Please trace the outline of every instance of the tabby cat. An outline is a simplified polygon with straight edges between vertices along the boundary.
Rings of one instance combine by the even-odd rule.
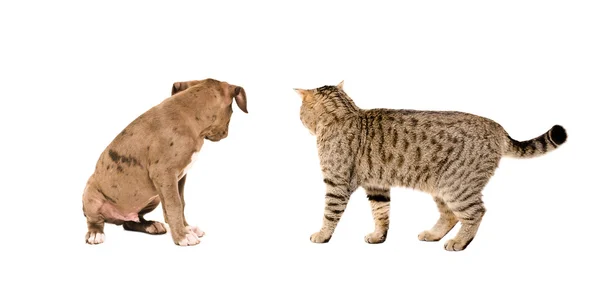
[[[513,140],[498,123],[486,118],[462,112],[377,109],[359,109],[343,90],[343,81],[335,86],[325,86],[311,90],[295,89],[302,99],[300,118],[303,124],[317,139],[318,154],[326,188],[324,217],[321,230],[310,237],[311,241],[317,243],[328,243],[346,207],[351,195],[359,186],[364,188],[370,203],[375,224],[375,231],[365,236],[366,243],[381,243],[385,241],[389,225],[390,187],[406,187],[426,192],[432,195],[440,214],[439,220],[432,228],[419,234],[418,239],[422,241],[439,241],[460,221],[462,225],[456,236],[445,243],[444,248],[449,251],[460,251],[465,249],[474,238],[486,209],[483,204],[481,192],[493,174],[503,156],[526,158],[542,155],[555,149],[566,141],[567,135],[564,127],[556,125],[543,135],[527,141]]]

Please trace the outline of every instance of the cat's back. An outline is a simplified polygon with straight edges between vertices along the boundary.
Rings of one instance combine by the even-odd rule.
[[[469,113],[457,111],[439,111],[423,110],[401,109],[389,109],[379,108],[375,109],[362,110],[363,125],[377,126],[381,128],[383,132],[393,130],[402,129],[408,131],[417,131],[423,134],[436,134],[441,132],[453,134],[458,134],[464,137],[486,138],[493,135],[494,136],[505,133],[503,128],[496,122],[488,118]]]
[[[377,117],[388,118],[388,120],[394,120],[398,121],[407,120],[411,122],[418,121],[440,121],[444,122],[455,121],[480,121],[484,122],[489,121],[495,122],[487,118],[466,112],[456,111],[445,111],[425,110],[403,109],[397,109],[377,108],[375,109],[364,109],[361,111],[363,116],[373,118]]]

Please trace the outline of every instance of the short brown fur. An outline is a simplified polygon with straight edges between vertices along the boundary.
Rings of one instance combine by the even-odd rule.
[[[300,116],[302,123],[316,137],[319,156],[326,189],[326,202],[322,228],[311,236],[311,242],[324,243],[329,241],[345,209],[351,194],[360,186],[364,188],[371,205],[376,230],[364,237],[367,243],[381,243],[385,241],[389,225],[390,187],[407,187],[423,191],[432,195],[440,213],[440,218],[432,228],[419,234],[418,239],[424,241],[439,241],[460,221],[461,227],[455,238],[446,241],[445,250],[462,251],[474,238],[485,212],[481,192],[493,174],[503,156],[526,158],[542,155],[555,149],[566,141],[566,131],[558,124],[544,134],[534,139],[522,142],[512,139],[498,123],[486,118],[462,112],[379,109],[364,110],[359,108],[344,91],[343,82],[335,86],[325,86],[315,89],[295,89],[302,97]]]
[[[192,155],[200,150],[205,140],[218,141],[227,137],[233,102],[235,100],[239,108],[246,113],[246,95],[243,88],[213,79],[175,82],[172,87],[172,96],[144,113],[128,125],[106,148],[97,161],[96,169],[87,182],[83,195],[83,211],[88,223],[88,231],[85,238],[88,244],[101,244],[104,240],[104,223],[123,225],[124,229],[152,234],[163,234],[167,232],[165,224],[155,221],[144,220],[144,215],[150,212],[162,203],[165,221],[169,224],[174,243],[184,246],[198,244],[203,232],[187,223],[184,214],[184,187],[186,179],[186,169],[192,160]]]

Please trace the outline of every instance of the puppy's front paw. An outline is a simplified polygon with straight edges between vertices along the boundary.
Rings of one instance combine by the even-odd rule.
[[[387,234],[385,233],[377,231],[366,235],[364,239],[366,243],[373,244],[379,244],[385,242]]]
[[[86,243],[89,244],[94,245],[103,243],[105,239],[105,237],[104,233],[98,232],[87,232],[86,235]]]
[[[312,234],[310,238],[310,240],[314,243],[328,243],[331,237],[330,235],[324,235],[324,233],[322,232],[317,232],[313,234]]]
[[[186,228],[188,232],[194,233],[198,238],[203,237],[205,234],[205,232],[201,230],[196,226],[187,226]]]
[[[182,246],[192,246],[196,245],[200,243],[200,240],[196,234],[192,232],[188,232],[182,239],[176,242],[177,245]]]

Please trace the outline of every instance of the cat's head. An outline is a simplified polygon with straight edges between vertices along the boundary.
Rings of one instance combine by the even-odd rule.
[[[322,113],[321,109],[321,105],[318,105],[321,97],[326,96],[323,94],[329,94],[333,92],[343,91],[343,87],[344,81],[342,81],[335,86],[325,86],[317,88],[311,89],[305,89],[295,88],[294,90],[300,95],[302,102],[300,110],[300,118],[302,123],[309,131],[312,135],[316,135],[316,131],[318,119],[320,114]]]

